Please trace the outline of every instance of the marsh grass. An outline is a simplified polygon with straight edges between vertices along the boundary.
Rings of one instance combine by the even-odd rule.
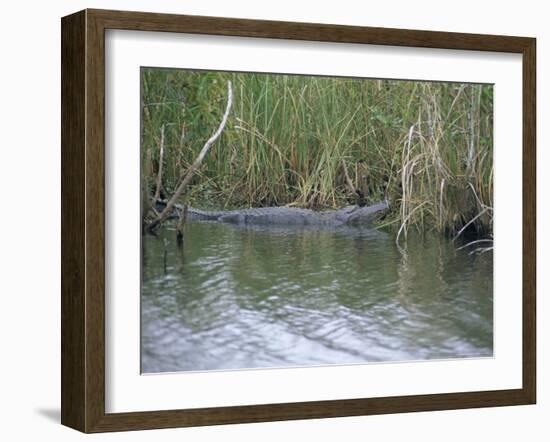
[[[337,207],[356,202],[350,184],[364,194],[369,203],[387,199],[393,209],[382,223],[395,227],[399,238],[404,238],[411,229],[434,229],[454,237],[474,232],[477,237],[488,237],[492,232],[493,156],[493,88],[489,85],[318,77],[303,76],[193,71],[143,68],[142,73],[142,141],[143,181],[153,194],[159,163],[161,138],[163,137],[163,190],[167,195],[172,192],[223,114],[226,97],[226,81],[231,80],[234,86],[234,106],[224,132],[205,160],[186,197],[190,203],[200,206],[237,207],[288,205],[321,209]]]

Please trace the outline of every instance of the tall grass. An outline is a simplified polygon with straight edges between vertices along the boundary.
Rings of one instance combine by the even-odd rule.
[[[363,193],[369,203],[389,199],[393,210],[384,222],[393,226],[404,236],[411,229],[434,229],[455,236],[473,230],[480,236],[492,233],[493,142],[493,88],[489,85],[318,77],[154,69],[142,69],[142,152],[144,164],[144,182],[152,188],[159,166],[159,147],[164,126],[164,161],[163,184],[166,194],[172,192],[206,140],[219,123],[226,99],[226,81],[231,80],[234,86],[234,106],[224,133],[209,153],[187,196],[191,203],[199,206],[238,207],[286,205],[314,208],[338,207],[355,201],[354,188]]]

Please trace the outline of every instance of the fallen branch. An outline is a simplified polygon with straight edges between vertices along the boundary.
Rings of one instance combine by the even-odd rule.
[[[172,196],[167,203],[166,206],[159,216],[147,226],[147,230],[151,232],[157,228],[160,224],[166,220],[171,213],[177,201],[190,183],[194,175],[200,167],[206,155],[211,147],[220,136],[224,129],[232,106],[233,96],[231,82],[227,82],[228,91],[227,106],[221,122],[218,128],[210,138],[206,142],[195,160],[188,170],[184,178],[181,182]]]

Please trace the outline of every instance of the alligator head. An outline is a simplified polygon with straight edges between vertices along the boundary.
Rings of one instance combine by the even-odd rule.
[[[345,223],[352,226],[364,225],[368,225],[377,220],[390,208],[387,202],[382,202],[369,206],[359,207],[355,205],[353,209],[346,213],[347,218],[345,219]]]

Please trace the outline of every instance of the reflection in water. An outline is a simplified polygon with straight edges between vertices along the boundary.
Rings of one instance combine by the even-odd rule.
[[[456,251],[456,245],[437,236],[409,237],[405,248],[396,246],[391,236],[377,230],[356,228],[324,229],[247,228],[215,223],[187,223],[184,250],[177,249],[174,231],[164,229],[159,238],[143,237],[141,318],[142,322],[142,372],[154,372],[355,363],[493,356],[492,255],[471,256],[465,251]]]

